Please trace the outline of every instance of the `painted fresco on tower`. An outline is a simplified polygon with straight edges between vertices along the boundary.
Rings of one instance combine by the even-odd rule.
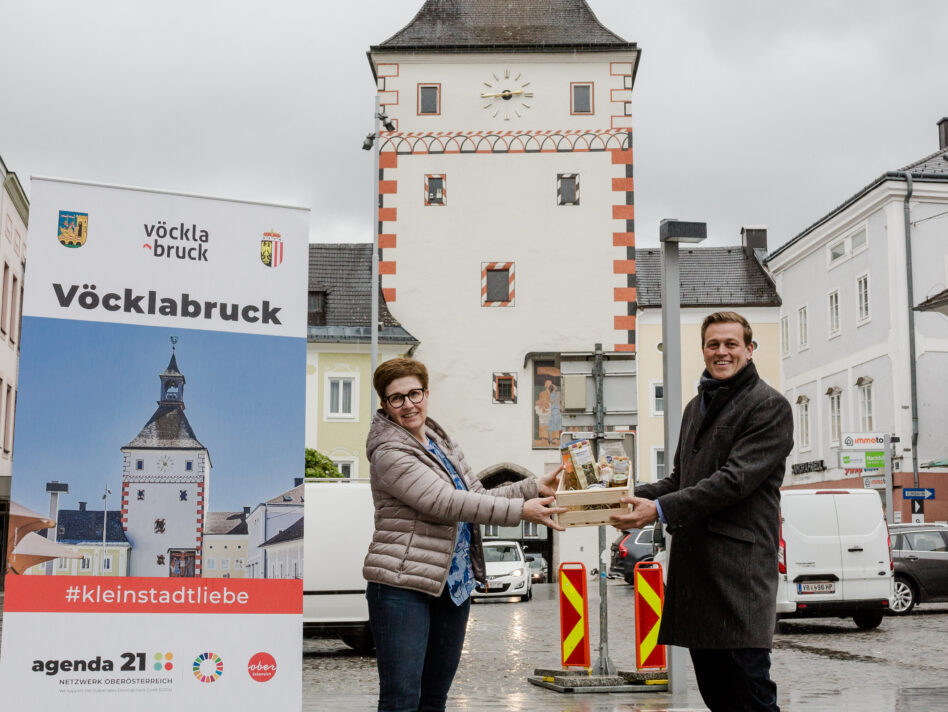
[[[293,565],[270,571],[265,563],[266,538],[278,532],[267,526],[268,510],[279,503],[283,523],[302,518],[302,452],[268,446],[271,433],[301,442],[304,417],[296,396],[298,384],[290,369],[272,369],[271,363],[292,363],[301,353],[295,340],[252,335],[32,318],[23,319],[23,336],[30,341],[34,357],[20,364],[20,393],[29,398],[18,419],[14,498],[19,507],[51,523],[25,535],[31,540],[9,555],[7,573],[24,575],[243,578],[293,577]],[[12,532],[11,541],[22,542],[21,532]],[[69,368],[63,368],[63,354],[69,354]],[[295,569],[296,577],[302,577],[302,560]]]
[[[547,449],[558,448],[560,435],[563,429],[561,379],[560,368],[554,360],[545,361],[539,360],[534,362],[533,393],[534,412],[533,417],[533,449]]]

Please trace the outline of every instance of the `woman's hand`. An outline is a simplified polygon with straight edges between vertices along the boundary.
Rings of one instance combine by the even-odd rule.
[[[553,496],[557,490],[560,475],[564,469],[563,464],[559,468],[542,477],[537,478],[538,489],[540,494],[545,497]]]
[[[565,531],[565,528],[552,520],[552,515],[563,513],[569,510],[565,507],[551,506],[555,499],[552,495],[544,498],[536,498],[525,501],[522,512],[521,519],[543,525],[559,531]]]

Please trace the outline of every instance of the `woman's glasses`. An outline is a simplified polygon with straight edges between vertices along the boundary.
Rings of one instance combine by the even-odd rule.
[[[406,394],[397,393],[389,395],[384,399],[392,408],[399,408],[404,405],[406,398],[413,404],[418,404],[424,399],[425,395],[424,389],[412,389]]]

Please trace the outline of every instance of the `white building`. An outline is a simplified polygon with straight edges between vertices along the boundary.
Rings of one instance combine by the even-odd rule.
[[[254,507],[247,517],[248,550],[247,559],[247,578],[269,578],[269,566],[268,549],[264,547],[267,542],[281,532],[290,528],[303,518],[304,511],[304,486],[301,478],[296,480],[296,487]]]
[[[206,504],[208,500],[211,463],[208,451],[198,440],[185,414],[184,392],[185,376],[179,371],[174,351],[167,368],[160,375],[160,396],[157,409],[136,437],[123,448],[123,485],[122,508],[125,531],[132,548],[130,576],[201,576],[203,539]]]
[[[2,264],[2,281],[0,285],[0,551],[5,551],[10,500],[13,439],[18,371],[20,324],[25,263],[29,202],[16,174],[9,171],[0,157],[0,180],[2,187],[0,194],[0,260]]]
[[[304,541],[303,536],[305,520],[301,517],[286,529],[280,531],[261,545],[262,549],[266,551],[267,567],[267,578],[292,579],[302,579],[303,575],[304,555]]]
[[[861,487],[863,471],[838,468],[838,454],[844,432],[887,432],[900,437],[896,486],[913,487],[913,457],[921,470],[921,486],[931,487],[945,468],[924,468],[948,455],[948,414],[944,406],[948,391],[948,320],[936,311],[920,311],[914,308],[945,289],[948,278],[948,246],[945,236],[948,225],[948,118],[939,121],[940,145],[939,151],[900,170],[885,173],[766,258],[783,301],[781,320],[782,388],[795,409],[795,446],[788,463],[787,485],[803,485],[824,481]],[[913,450],[910,311],[914,312],[917,384],[918,443]],[[909,298],[908,275],[912,275],[912,294]],[[905,506],[897,491],[896,506]],[[907,243],[911,249],[911,265],[907,260]]]
[[[397,128],[380,136],[379,212],[382,290],[390,311],[420,343],[414,356],[427,364],[431,375],[430,415],[458,439],[475,471],[507,461],[539,473],[558,462],[558,436],[563,427],[559,359],[562,352],[592,351],[598,342],[607,351],[634,352],[636,306],[630,101],[639,55],[638,47],[602,27],[584,0],[482,0],[464,3],[428,0],[407,27],[368,51],[382,106]]]

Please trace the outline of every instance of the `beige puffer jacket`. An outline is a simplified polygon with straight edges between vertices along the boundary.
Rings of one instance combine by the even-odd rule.
[[[375,512],[375,531],[364,563],[363,576],[368,581],[440,595],[445,584],[455,547],[459,522],[513,526],[520,522],[524,501],[538,496],[537,480],[533,478],[487,491],[475,478],[460,449],[438,424],[429,418],[426,423],[428,437],[434,441],[454,466],[468,488],[467,492],[456,489],[453,480],[438,458],[430,454],[417,439],[379,410],[374,417],[366,442]],[[472,526],[471,559],[476,581],[485,581],[485,570],[479,526]]]

